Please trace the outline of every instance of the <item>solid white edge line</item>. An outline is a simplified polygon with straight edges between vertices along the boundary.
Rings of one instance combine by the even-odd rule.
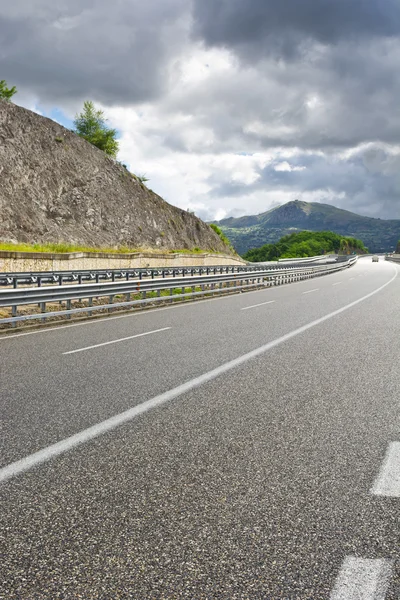
[[[150,335],[156,333],[164,331],[171,329],[170,327],[163,328],[130,336],[118,339],[105,342],[87,347],[85,347],[65,352],[61,353],[64,355],[68,355],[88,350],[104,346],[121,342],[132,339]]]
[[[368,559],[351,556],[347,556],[344,560],[333,589],[329,600],[384,600],[390,581],[392,575],[393,561],[388,559]]]
[[[254,305],[241,308],[240,310],[246,310],[257,307],[268,304],[274,303],[276,301],[272,300],[270,301],[268,301]]]
[[[380,496],[400,498],[400,442],[391,442],[387,449],[384,460],[378,475],[371,489],[371,494]]]
[[[341,284],[342,282],[341,281],[339,282],[334,283],[331,285],[335,286]]]
[[[314,289],[302,292],[302,294],[307,294],[317,291],[319,291],[319,288],[316,288]]]
[[[254,350],[228,362],[206,373],[151,399],[80,432],[10,464],[0,469],[0,482],[5,481],[46,461],[105,433],[112,430],[121,425],[128,422],[137,416],[180,396],[185,393],[194,389],[241,365],[275,347],[316,326],[346,311],[378,293],[392,283],[399,273],[396,268],[395,273],[390,280],[375,290],[343,307],[298,328]]]

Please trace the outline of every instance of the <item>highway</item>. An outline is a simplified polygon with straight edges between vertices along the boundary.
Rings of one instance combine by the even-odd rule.
[[[400,600],[400,379],[399,356],[400,266],[387,262],[372,263],[370,258],[361,258],[355,266],[335,274],[263,290],[0,337],[1,430],[0,451],[0,599],[203,600]]]

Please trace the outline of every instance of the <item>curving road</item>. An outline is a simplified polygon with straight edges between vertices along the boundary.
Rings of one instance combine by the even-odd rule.
[[[0,530],[1,534],[0,599],[123,599],[148,600],[175,599],[398,600],[400,596],[400,383],[399,352],[400,266],[364,257],[356,266],[336,274],[265,290],[0,338],[1,378]]]

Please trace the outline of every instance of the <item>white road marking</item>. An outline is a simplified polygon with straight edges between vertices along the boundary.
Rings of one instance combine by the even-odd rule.
[[[302,294],[307,294],[317,291],[319,291],[319,288],[316,288],[314,289],[302,292]]]
[[[355,277],[352,277],[348,280],[351,281],[355,279]]]
[[[395,273],[390,280],[378,288],[364,296],[330,313],[292,331],[258,348],[247,353],[168,391],[108,419],[52,445],[12,463],[0,469],[0,482],[5,481],[48,460],[116,428],[121,425],[130,421],[139,415],[176,398],[229,371],[244,364],[250,360],[263,354],[269,350],[346,311],[378,293],[393,282],[397,277],[399,271],[395,268]]]
[[[339,282],[334,283],[331,285],[335,286],[341,284],[342,282],[341,281]]]
[[[400,497],[400,442],[393,442],[390,443],[386,453],[385,458],[379,473],[371,489],[371,494],[389,497]]]
[[[269,301],[261,303],[255,305],[249,306],[240,309],[242,310],[246,310],[257,307],[268,304],[274,303],[276,301],[270,300],[272,301]]]
[[[392,574],[392,561],[387,559],[364,559],[351,556],[347,556],[344,561],[335,583],[334,588],[330,596],[330,600],[384,600],[386,592],[388,588]]]
[[[145,336],[164,331],[171,329],[171,327],[167,327],[155,330],[147,332],[126,337],[114,340],[113,340],[98,344],[69,351],[61,353],[64,355],[67,355],[76,353],[96,348],[129,340]]]

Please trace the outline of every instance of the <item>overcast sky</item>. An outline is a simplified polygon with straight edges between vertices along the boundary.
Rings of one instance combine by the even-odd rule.
[[[68,122],[89,98],[103,108],[111,124],[121,132],[119,159],[136,173],[149,176],[149,186],[172,204],[191,209],[204,219],[259,213],[289,200],[322,201],[365,215],[400,219],[400,1],[394,0],[178,0],[16,0],[0,2],[0,78],[17,87],[16,103]]]

